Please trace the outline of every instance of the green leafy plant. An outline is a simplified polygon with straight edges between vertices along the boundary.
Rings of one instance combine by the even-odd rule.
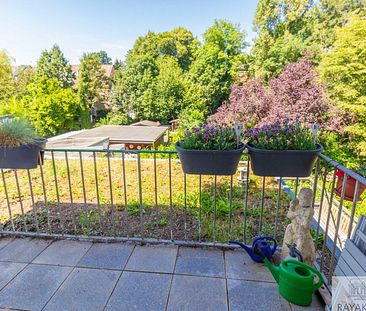
[[[5,147],[17,147],[23,145],[31,144],[35,142],[35,141],[40,138],[36,135],[34,130],[27,121],[20,119],[16,119],[5,122],[0,122],[0,146]]]
[[[248,139],[248,142],[254,147],[259,149],[274,150],[313,150],[317,148],[313,135],[310,129],[298,123],[291,123],[277,123],[261,126],[263,127],[250,129],[245,135]]]
[[[185,149],[190,150],[231,150],[236,149],[240,146],[242,146],[240,139],[238,140],[233,128],[225,127],[219,127],[211,125],[204,124],[201,128],[196,127],[191,130],[187,130],[185,133],[185,137],[179,142],[179,146]],[[239,146],[237,145],[239,140]]]

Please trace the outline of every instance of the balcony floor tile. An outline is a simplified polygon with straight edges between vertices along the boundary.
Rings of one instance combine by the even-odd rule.
[[[264,281],[276,283],[274,279],[264,264],[260,263],[255,263],[243,249],[238,249],[234,251],[225,251],[226,274],[227,278],[234,279],[238,279],[258,281]]]
[[[109,243],[94,243],[92,246],[84,256],[79,262],[76,266],[84,267],[99,268],[112,269],[123,270],[135,246],[131,244]]]
[[[65,279],[70,272],[72,268],[66,267],[60,267],[44,265],[36,265],[32,264],[27,267],[0,292],[0,307],[9,308],[31,310],[41,310],[54,293]]]
[[[23,269],[27,265],[24,263],[18,263],[4,262],[0,262],[0,290]]]
[[[35,239],[27,238],[18,238],[13,240],[0,250],[0,261],[4,261],[21,262],[29,263],[45,249],[52,241],[50,240]]]
[[[138,272],[132,272],[124,271],[117,285],[105,310],[108,311],[137,310],[143,310],[156,311],[165,310],[171,283],[172,276],[168,274],[162,274]]]
[[[169,273],[173,273],[177,252],[177,247],[159,246],[136,246],[126,266],[125,270],[137,271],[154,272]]]
[[[194,276],[174,275],[167,310],[175,311],[176,310],[185,311],[202,310],[219,311],[228,310],[227,302],[226,285],[224,279]]]
[[[215,250],[195,248],[190,248],[180,247],[179,249],[176,266],[175,273],[182,274],[215,277],[225,277],[224,262],[223,250]]]
[[[79,261],[85,254],[92,245],[92,243],[88,242],[84,242],[65,240],[60,240],[54,242],[46,249],[33,261],[34,263],[45,264],[60,265],[71,266],[75,266]]]
[[[75,268],[46,306],[44,310],[47,311],[61,311],[68,310],[79,311],[103,310],[117,282],[121,273],[122,272],[98,269]]]
[[[286,310],[291,311],[289,303],[279,295],[277,284],[266,283],[262,282],[256,282],[241,280],[233,280],[229,279],[227,280],[229,303],[229,309],[232,311],[242,311],[244,305],[247,310],[265,311],[270,310]]]

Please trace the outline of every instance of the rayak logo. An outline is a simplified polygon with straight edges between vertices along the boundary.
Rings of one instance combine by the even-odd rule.
[[[332,311],[366,311],[366,277],[332,277]]]

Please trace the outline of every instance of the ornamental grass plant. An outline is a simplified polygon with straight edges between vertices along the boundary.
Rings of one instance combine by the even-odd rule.
[[[32,144],[40,138],[36,134],[34,130],[27,121],[20,119],[16,119],[8,121],[0,122],[0,147],[11,148],[18,147],[24,145]]]

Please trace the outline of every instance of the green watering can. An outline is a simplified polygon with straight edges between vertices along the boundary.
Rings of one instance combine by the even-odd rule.
[[[293,259],[286,259],[277,266],[272,265],[268,259],[264,257],[264,262],[272,274],[279,286],[280,295],[288,301],[297,305],[306,306],[310,305],[312,301],[312,295],[324,282],[323,278],[319,271],[313,267]],[[314,273],[318,276],[319,280],[315,285],[314,283]]]

